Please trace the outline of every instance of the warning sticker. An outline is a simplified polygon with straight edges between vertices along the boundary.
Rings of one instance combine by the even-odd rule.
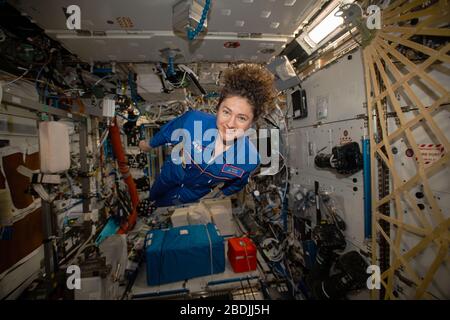
[[[340,140],[340,145],[342,145],[352,142],[352,138],[350,137],[341,137]]]
[[[423,159],[425,165],[430,165],[435,162],[439,160],[440,158],[444,156],[444,147],[440,144],[419,144],[418,147]]]
[[[348,131],[349,130],[344,130],[343,134],[344,135],[340,137],[340,145],[342,145],[352,142],[352,138],[349,136]]]

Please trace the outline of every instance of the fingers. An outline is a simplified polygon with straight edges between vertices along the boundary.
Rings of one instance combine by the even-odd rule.
[[[150,151],[150,148],[145,140],[141,140],[139,143],[139,148],[143,151]]]

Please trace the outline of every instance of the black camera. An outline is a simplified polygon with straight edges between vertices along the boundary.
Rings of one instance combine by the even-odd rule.
[[[336,169],[338,173],[343,174],[352,174],[357,172],[363,168],[363,158],[359,146],[358,142],[351,142],[340,146],[336,146],[332,148],[332,154],[324,154],[320,153],[315,157],[314,161],[317,167],[322,168],[329,168]]]

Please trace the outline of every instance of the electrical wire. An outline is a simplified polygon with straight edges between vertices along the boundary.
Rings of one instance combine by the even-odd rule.
[[[184,72],[182,79],[182,80],[177,83],[173,83],[169,81],[168,81],[171,86],[175,89],[178,89],[183,87],[183,84],[185,81],[186,76],[187,72]]]
[[[287,191],[289,186],[289,171],[288,162],[287,160],[289,155],[288,153],[288,149],[287,147],[285,151],[286,157],[282,156],[284,161],[283,162],[283,166],[279,171],[280,173],[284,167],[284,169],[286,173],[285,181],[285,185],[282,198],[282,211],[286,216],[288,212],[285,212],[286,208],[287,195]],[[289,134],[287,125],[285,115],[279,106],[278,103],[275,103],[275,106],[281,115],[281,121],[282,121],[285,132],[285,141],[284,146],[288,146],[289,144],[288,134]],[[286,219],[285,223],[285,227],[287,232],[287,227],[289,223]],[[280,216],[284,216],[283,214]],[[292,221],[291,224],[292,226]]]
[[[245,292],[245,289],[243,285],[242,279],[239,279],[242,291],[242,294],[244,298],[244,300],[247,300]]]
[[[18,81],[24,77],[31,69],[31,65],[29,68],[30,69],[26,69],[19,67],[18,68],[18,69],[25,70],[25,72],[21,75],[15,79],[3,85],[5,87],[14,83]]]
[[[97,86],[100,82],[106,79],[114,76],[115,75],[111,75],[109,74],[105,76],[100,79],[94,83],[93,87]]]
[[[102,150],[101,148],[105,142],[108,136],[109,130],[109,128],[106,128],[102,134],[100,140],[100,141],[97,146],[97,153],[98,153]]]
[[[292,296],[295,297],[297,287],[294,282],[291,269],[290,269],[288,261],[285,261],[284,264],[285,265],[287,270],[289,273],[288,281],[291,283],[292,291]]]
[[[36,77],[35,82],[36,89],[38,93],[39,97],[40,95],[40,91],[38,87],[38,83],[40,76],[42,72],[45,68],[50,62],[52,58],[52,53],[51,51],[49,59],[43,64]],[[43,82],[46,84],[49,82],[47,81]],[[44,94],[45,95],[45,91]],[[43,97],[45,98],[45,96]]]
[[[194,40],[196,36],[200,33],[203,28],[204,23],[207,17],[211,1],[212,0],[206,0],[205,5],[202,12],[201,18],[199,22],[194,30],[191,29],[193,28],[189,26],[187,31],[187,35],[189,40]]]
[[[249,286],[249,288],[253,298],[253,300],[256,300],[256,298],[253,291],[252,285],[251,285],[249,277],[246,278],[246,279]]]

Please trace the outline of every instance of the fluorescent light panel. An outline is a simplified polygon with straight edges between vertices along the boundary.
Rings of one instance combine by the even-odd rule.
[[[320,21],[315,21],[312,23],[313,27],[308,31],[299,37],[299,41],[310,47],[307,51],[315,51],[323,40],[327,38],[330,35],[338,28],[344,23],[343,18],[335,16],[336,12],[338,11],[341,4],[348,3],[352,3],[356,0],[336,0],[330,4],[326,10],[332,10],[327,14],[322,16]]]
[[[336,17],[335,14],[339,9],[339,7],[337,7],[329,14],[316,26],[309,32],[308,31],[308,36],[315,44],[319,43],[341,25],[343,24],[343,17]]]

